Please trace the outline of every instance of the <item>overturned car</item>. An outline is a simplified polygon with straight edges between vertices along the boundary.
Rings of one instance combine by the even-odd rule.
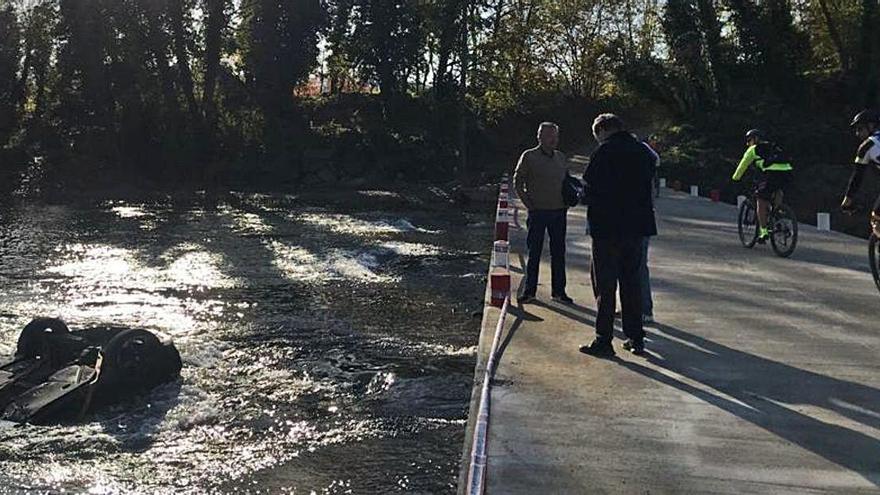
[[[182,365],[180,355],[172,343],[162,341],[148,330],[116,327],[98,327],[71,331],[63,321],[53,318],[36,318],[24,327],[19,337],[15,354],[10,358],[0,358],[0,419],[16,422],[44,423],[59,420],[80,418],[94,407],[114,402],[176,379],[179,375]]]

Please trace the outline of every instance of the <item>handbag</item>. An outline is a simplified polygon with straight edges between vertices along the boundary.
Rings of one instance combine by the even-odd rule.
[[[572,176],[567,171],[562,183],[562,196],[564,205],[569,208],[576,206],[581,202],[583,194],[583,186],[580,180]]]

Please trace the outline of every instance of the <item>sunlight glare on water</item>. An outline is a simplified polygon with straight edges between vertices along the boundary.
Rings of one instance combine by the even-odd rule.
[[[398,234],[408,232],[420,232],[430,234],[439,234],[440,231],[423,229],[414,226],[407,219],[401,219],[391,222],[385,220],[371,221],[361,219],[345,214],[305,212],[293,216],[296,220],[304,223],[322,227],[338,233],[366,236],[372,236],[378,234]]]

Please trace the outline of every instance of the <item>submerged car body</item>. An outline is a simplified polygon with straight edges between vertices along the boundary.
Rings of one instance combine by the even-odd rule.
[[[179,353],[171,342],[163,342],[154,334],[146,330],[117,327],[99,327],[70,331],[62,320],[51,318],[37,318],[24,327],[19,337],[15,354],[9,359],[0,359],[0,419],[15,422],[43,423],[57,420],[83,417],[92,407],[117,401],[176,379],[179,375],[182,365]]]

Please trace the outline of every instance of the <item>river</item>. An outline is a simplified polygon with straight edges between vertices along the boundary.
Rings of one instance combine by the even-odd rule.
[[[0,492],[149,493],[454,493],[472,382],[491,237],[491,205],[462,210],[438,188],[400,192],[382,190],[316,191],[297,194],[230,193],[218,199],[201,196],[154,194],[55,204],[17,199],[0,206],[0,355],[12,354],[20,330],[33,316],[60,316],[74,329],[102,323],[147,328],[173,338],[185,362],[180,380],[132,400],[93,412],[77,424],[3,426],[0,430]]]

